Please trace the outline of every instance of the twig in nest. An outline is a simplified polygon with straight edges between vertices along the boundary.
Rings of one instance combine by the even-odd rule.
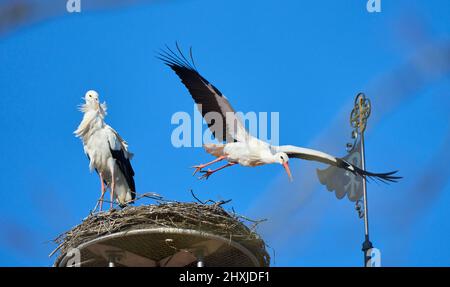
[[[232,199],[228,199],[230,200],[222,200],[214,203],[214,206],[222,206],[220,205],[226,204],[232,201]]]
[[[149,192],[136,196],[136,198],[128,201],[125,203],[128,204],[133,203],[143,198],[146,198],[158,200],[163,200],[163,197],[160,195],[156,193],[152,192]]]
[[[200,203],[202,204],[206,204],[198,198],[194,193],[192,189],[190,189],[190,192],[191,194],[194,198],[195,199]]]
[[[205,205],[209,203],[213,203],[211,204],[215,206],[220,206],[224,204],[226,204],[232,201],[231,199],[227,200],[221,200],[217,202],[211,199],[209,199],[205,201],[200,200],[195,194],[191,188],[190,191],[191,194],[194,198],[196,200],[200,203]]]
[[[247,221],[259,224],[260,223],[267,221],[267,219],[255,220],[249,218],[242,215],[237,215],[237,217],[241,218]]]

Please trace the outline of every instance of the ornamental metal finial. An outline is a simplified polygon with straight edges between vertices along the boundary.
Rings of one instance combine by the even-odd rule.
[[[359,93],[356,98],[355,101],[354,107],[351,113],[350,118],[350,123],[353,128],[360,134],[364,132],[366,128],[367,120],[369,118],[371,111],[371,105],[370,100],[366,97],[364,93]]]

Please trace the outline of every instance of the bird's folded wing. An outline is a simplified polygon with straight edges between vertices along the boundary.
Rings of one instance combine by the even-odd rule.
[[[106,126],[111,132],[115,137],[116,138],[111,138],[111,141],[114,141],[114,144],[116,144],[120,145],[120,149],[123,149],[125,157],[128,159],[132,159],[132,158],[134,154],[128,151],[128,143],[119,135],[117,131],[114,130],[111,126],[107,125]],[[119,149],[119,146],[118,146],[114,149]]]
[[[135,185],[134,178],[135,173],[131,165],[130,160],[129,154],[124,145],[123,140],[118,134],[115,130],[108,126],[108,140],[112,156],[115,160],[117,165],[124,176],[131,191],[135,191]],[[136,193],[132,193],[133,199],[134,199]]]

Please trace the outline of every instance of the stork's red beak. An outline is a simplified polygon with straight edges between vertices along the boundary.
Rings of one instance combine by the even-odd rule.
[[[290,181],[292,182],[293,180],[290,169],[288,163],[289,162],[284,162],[283,165],[284,169],[285,169]]]

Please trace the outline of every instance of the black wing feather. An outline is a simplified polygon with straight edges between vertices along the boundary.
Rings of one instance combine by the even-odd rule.
[[[136,193],[134,177],[135,174],[129,159],[125,157],[125,153],[122,149],[118,150],[113,150],[110,146],[110,149],[112,156],[116,161],[116,163],[123,174],[131,191],[132,199],[133,201],[136,197]]]
[[[202,104],[202,118],[209,112],[213,112],[220,113],[222,116],[223,127],[221,135],[215,133],[214,129],[212,132],[215,138],[219,141],[224,141],[227,133],[225,122],[225,117],[216,98],[216,95],[222,97],[224,96],[218,89],[202,76],[200,74],[196,69],[192,56],[192,50],[190,50],[191,60],[191,64],[183,54],[177,43],[176,47],[181,56],[178,55],[167,46],[167,51],[162,51],[157,57],[161,60],[175,72],[188,90],[196,104]],[[214,119],[207,123],[209,128],[215,124]]]
[[[403,178],[399,176],[393,176],[399,171],[394,171],[383,173],[374,173],[361,169],[358,167],[350,163],[343,159],[337,158],[337,166],[341,168],[343,168],[352,172],[355,174],[359,175],[364,178],[369,178],[376,179],[384,183],[392,182],[396,182],[401,179]],[[354,168],[353,169],[352,171],[350,167]]]
[[[374,173],[360,169],[360,168],[350,163],[345,160],[340,158],[336,158],[336,162],[330,160],[322,157],[309,154],[299,153],[292,153],[286,152],[289,158],[298,158],[300,159],[316,161],[331,165],[348,170],[349,171],[364,178],[371,178],[379,180],[384,183],[391,182],[396,182],[403,177],[397,176],[393,176],[399,171],[395,171],[384,173]]]

